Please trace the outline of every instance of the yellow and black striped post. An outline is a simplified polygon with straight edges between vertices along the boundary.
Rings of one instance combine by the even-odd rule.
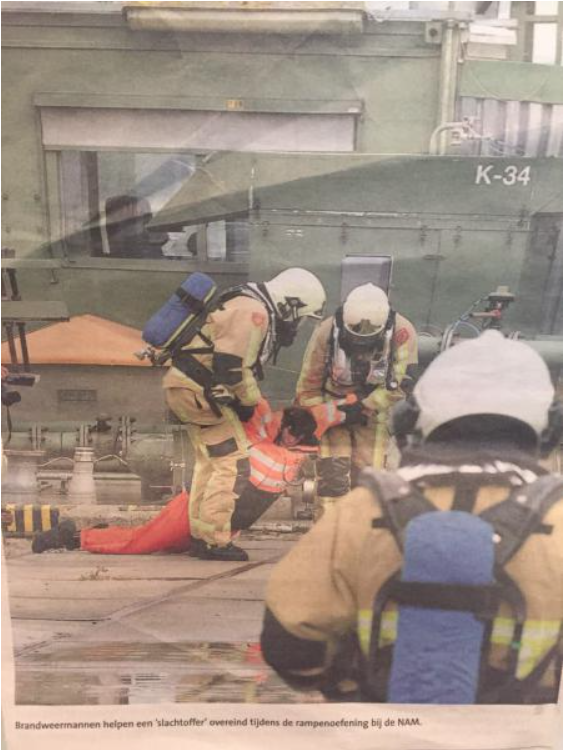
[[[7,504],[2,506],[2,515],[3,517],[2,528],[3,533],[7,536],[14,537],[31,537],[35,532],[48,530],[58,525],[59,519],[59,509],[50,505],[27,504],[23,505]],[[8,519],[4,521],[5,516]]]

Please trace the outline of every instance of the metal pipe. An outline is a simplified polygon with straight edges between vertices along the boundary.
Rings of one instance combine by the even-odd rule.
[[[429,153],[432,155],[438,155],[438,136],[444,132],[449,130],[450,131],[463,126],[463,123],[457,122],[449,122],[438,125],[434,130],[430,138],[429,145]]]
[[[440,128],[445,124],[453,121],[455,116],[456,83],[457,77],[457,48],[459,37],[458,30],[459,26],[457,21],[450,19],[444,24],[439,88],[440,92],[440,98],[437,124]],[[447,140],[445,132],[441,132],[438,147],[438,152],[441,156],[447,152]]]
[[[518,339],[529,346],[537,352],[544,360],[549,369],[554,370],[560,369],[563,364],[563,343],[559,336],[552,339]]]
[[[212,33],[232,34],[323,35],[363,34],[364,28],[365,11],[360,3],[348,3],[340,8],[338,3],[334,3],[335,9],[288,9],[274,9],[267,7],[256,9],[250,3],[248,8],[234,8],[227,2],[224,8],[209,8],[170,7],[156,3],[149,7],[125,7],[125,17],[129,28],[135,31],[152,31],[201,34]]]
[[[534,349],[544,360],[549,369],[554,370],[561,368],[563,363],[563,345],[561,337],[551,337],[536,339],[518,339],[518,340]],[[431,362],[440,352],[442,338],[438,337],[426,335],[418,335],[418,344],[419,364],[424,367],[428,366]]]

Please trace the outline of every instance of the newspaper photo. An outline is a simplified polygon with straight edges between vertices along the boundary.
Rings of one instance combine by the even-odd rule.
[[[6,750],[203,748],[328,747],[346,750],[552,750],[560,747],[562,656],[562,186],[562,2],[226,2],[14,1],[2,2],[2,744]]]

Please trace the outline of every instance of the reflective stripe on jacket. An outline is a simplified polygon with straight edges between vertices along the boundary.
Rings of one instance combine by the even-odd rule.
[[[297,477],[299,469],[307,454],[297,451],[293,451],[266,441],[251,447],[249,452],[250,466],[250,482],[258,488],[268,492],[279,493],[284,491],[287,482],[294,481]]]
[[[249,452],[251,470],[250,481],[258,488],[268,492],[279,493],[284,491],[286,483],[296,480],[300,467],[308,454],[317,453],[317,448],[297,446],[291,450],[275,443],[280,433],[283,414],[282,410],[273,412],[267,400],[263,398],[256,407],[251,419],[243,425],[247,436],[252,446]],[[312,408],[310,410],[317,424],[316,437],[320,438],[328,428],[339,424],[345,420],[345,414],[336,407],[340,403],[352,403],[357,399],[353,395],[336,402],[331,401]]]

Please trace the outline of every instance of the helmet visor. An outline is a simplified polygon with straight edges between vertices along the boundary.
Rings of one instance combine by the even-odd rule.
[[[377,331],[370,334],[363,334],[355,332],[349,326],[344,326],[340,332],[340,344],[346,352],[359,351],[374,351],[382,348],[384,340],[384,329]]]

